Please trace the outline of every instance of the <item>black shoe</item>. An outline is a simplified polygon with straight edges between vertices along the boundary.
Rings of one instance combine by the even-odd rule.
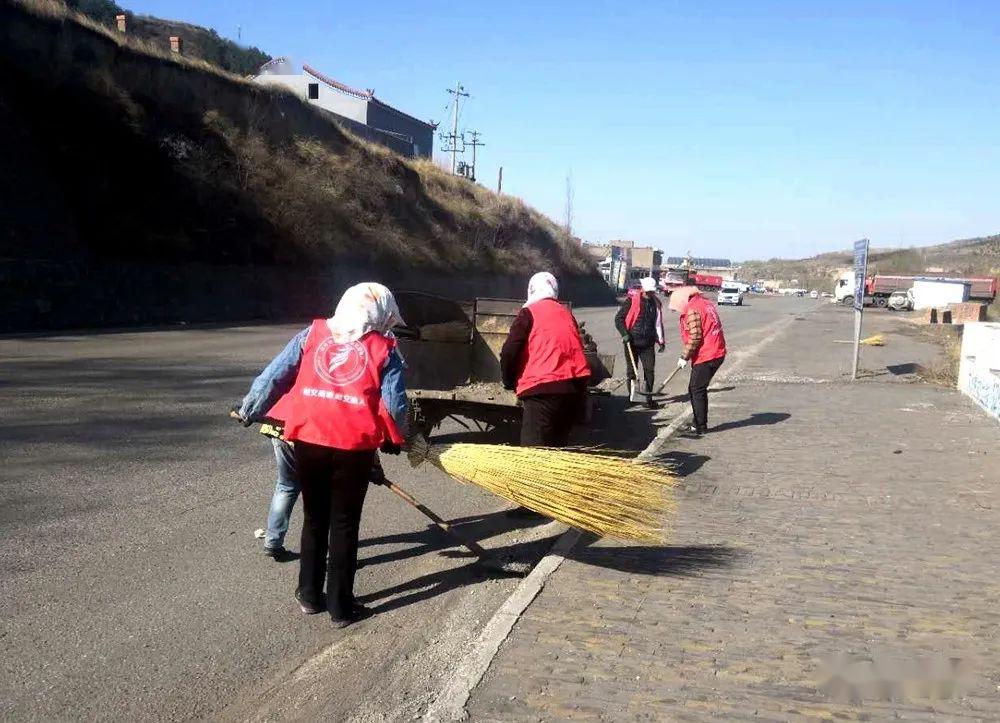
[[[354,603],[350,616],[346,617],[339,617],[331,614],[331,622],[334,627],[339,629],[344,628],[354,623],[372,616],[373,612],[371,609],[358,603]]]
[[[699,437],[703,434],[700,426],[692,424],[685,427],[684,432],[686,436],[691,437]]]
[[[282,546],[277,548],[263,547],[263,553],[264,555],[273,559],[277,562],[288,562],[299,558],[297,554],[289,551]]]
[[[649,409],[653,410],[660,409],[661,405],[653,399],[651,395],[647,397],[646,406]]]
[[[301,612],[308,615],[317,614],[326,611],[327,607],[326,602],[325,595],[321,595],[319,602],[314,602],[303,598],[298,591],[295,594],[295,598],[299,604]]]

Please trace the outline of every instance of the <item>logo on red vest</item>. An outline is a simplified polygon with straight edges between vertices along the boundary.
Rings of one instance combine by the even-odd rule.
[[[331,337],[321,342],[314,355],[314,368],[320,378],[334,386],[346,386],[358,381],[365,372],[367,365],[368,354],[363,344],[357,341],[342,344],[335,342]]]

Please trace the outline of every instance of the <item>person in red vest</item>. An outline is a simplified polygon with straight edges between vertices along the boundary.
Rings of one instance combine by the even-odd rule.
[[[701,295],[700,291],[694,286],[685,286],[672,291],[668,307],[679,315],[679,326],[683,349],[676,365],[682,368],[690,363],[691,367],[689,392],[693,413],[693,422],[688,429],[689,434],[699,436],[708,432],[708,386],[725,359],[726,345],[721,321],[715,306]]]
[[[636,365],[641,364],[643,370],[646,404],[649,409],[656,409],[660,406],[653,398],[653,389],[655,378],[655,359],[654,348],[661,354],[665,348],[662,306],[656,291],[656,281],[651,277],[640,279],[640,287],[629,290],[625,301],[619,309],[615,318],[615,325],[623,340],[626,358],[626,370],[629,388],[629,403],[635,403],[638,383]]]
[[[376,461],[376,451],[398,454],[403,444],[408,411],[403,376],[405,367],[390,328],[404,322],[390,290],[379,283],[362,283],[347,289],[330,319],[315,319],[302,338],[299,357],[294,364],[281,365],[288,371],[272,384],[277,401],[265,416],[284,421],[284,439],[293,444],[295,468],[302,494],[304,516],[301,541],[299,578],[295,596],[303,613],[311,614],[328,611],[335,626],[343,627],[371,612],[355,601],[353,587],[357,565],[358,537],[363,504]]]
[[[562,447],[566,445],[573,424],[582,415],[590,371],[577,323],[569,309],[558,301],[558,282],[550,272],[535,273],[529,283],[527,301],[515,319],[499,355],[504,388],[515,390],[523,408],[520,442],[522,446]]]

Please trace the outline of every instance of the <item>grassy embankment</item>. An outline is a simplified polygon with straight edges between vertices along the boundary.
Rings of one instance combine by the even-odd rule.
[[[40,194],[59,201],[65,211],[49,215],[66,226],[50,236],[69,238],[62,251],[100,260],[303,265],[315,269],[331,264],[358,263],[380,268],[426,269],[438,273],[524,274],[543,267],[563,275],[588,276],[594,273],[588,259],[556,224],[515,197],[499,195],[447,173],[428,161],[406,159],[348,133],[319,111],[283,91],[262,87],[197,57],[179,57],[158,44],[122,34],[52,1],[20,0],[1,8],[5,107],[0,108],[0,121],[20,149],[11,162],[15,172],[23,154],[41,191],[29,194],[8,178],[6,184],[20,194],[0,255],[19,258],[33,253],[30,244],[20,242],[39,215],[26,210]]]

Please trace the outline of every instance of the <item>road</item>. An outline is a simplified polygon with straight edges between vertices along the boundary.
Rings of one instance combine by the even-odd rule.
[[[226,719],[299,718],[321,713],[330,719],[400,719],[420,711],[448,676],[449,665],[519,581],[485,573],[385,489],[371,489],[364,517],[358,595],[379,614],[344,631],[333,630],[323,616],[300,616],[292,598],[297,566],[264,558],[251,532],[262,525],[273,482],[273,464],[267,440],[225,419],[228,406],[241,397],[254,375],[300,326],[252,325],[0,338],[0,448],[2,452],[0,526],[5,544],[0,547],[0,717],[23,719],[91,718],[164,720],[203,717]],[[521,560],[537,561],[563,528],[504,516],[505,502],[476,489],[459,485],[427,465],[412,471],[401,459],[389,459],[386,471],[449,520],[461,520],[465,534]],[[768,324],[821,302],[753,297],[745,307],[721,310],[731,348],[750,343]],[[648,411],[622,413],[621,396],[604,401],[588,438],[614,446],[641,450],[656,434]],[[603,349],[617,349],[619,375],[625,362],[611,322],[613,308],[577,310]],[[672,369],[678,345],[674,319],[667,315],[669,347],[658,370],[659,380]],[[300,514],[297,509],[287,541],[296,550]],[[679,375],[668,392],[683,390]]]

